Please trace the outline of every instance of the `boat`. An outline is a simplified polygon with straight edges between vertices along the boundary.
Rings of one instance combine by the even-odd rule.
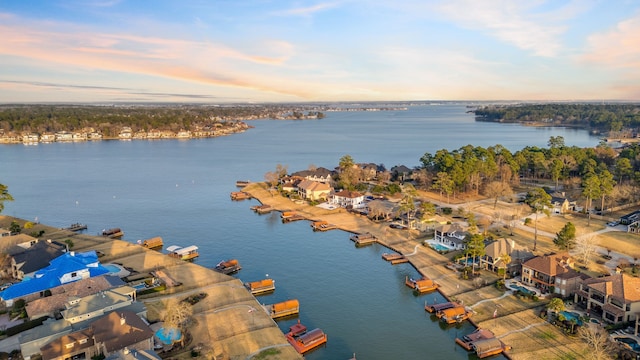
[[[64,229],[67,230],[75,232],[86,230],[88,228],[86,224],[76,223],[72,224],[68,227]]]
[[[154,250],[158,250],[162,248],[163,246],[163,241],[161,237],[152,237],[154,238],[147,239],[143,241],[142,241],[141,245],[146,248]]]
[[[295,348],[298,353],[303,354],[321,345],[326,344],[327,340],[327,335],[322,330],[318,328],[308,331],[305,325],[304,325],[299,322],[289,328],[289,331],[286,335],[287,341]]]
[[[173,245],[166,248],[169,257],[177,258],[181,260],[190,261],[198,257],[199,255],[197,246],[193,245],[185,247],[181,247],[176,245]]]
[[[331,224],[326,221],[313,221],[311,225],[314,231],[326,231],[334,229],[337,229],[337,226],[335,224]]]
[[[250,199],[251,197],[252,196],[248,193],[243,191],[238,191],[240,192],[231,192],[231,194],[230,195],[232,200],[237,200],[237,201],[241,200]]]
[[[246,180],[237,180],[236,182],[236,186],[239,187],[244,187],[250,184],[250,181]]]
[[[245,283],[245,287],[254,295],[258,295],[270,292],[275,290],[275,281],[272,279],[263,279],[263,280],[252,282]]]
[[[101,234],[104,237],[106,237],[114,239],[119,239],[123,237],[124,236],[124,232],[119,228],[111,228],[113,229],[103,230]]]
[[[436,290],[439,286],[434,281],[425,277],[416,280],[407,276],[405,279],[405,284],[419,293],[424,293]]]
[[[299,301],[295,299],[264,306],[265,309],[272,319],[275,319],[299,314]]]
[[[470,334],[465,335],[461,338],[456,338],[454,341],[468,351],[473,350],[473,343],[482,340],[488,339],[495,338],[495,336],[493,332],[487,329],[478,328]]]
[[[471,310],[467,310],[463,305],[457,305],[451,308],[439,311],[436,315],[444,322],[448,324],[460,323],[461,322],[468,319],[471,316],[472,312]]]
[[[241,265],[239,264],[238,260],[234,259],[229,259],[231,260],[222,261],[215,266],[214,269],[215,271],[228,275],[235,273],[242,269]]]
[[[443,303],[429,305],[425,304],[425,310],[431,313],[437,313],[440,311],[451,308],[455,307],[458,303],[450,302],[447,302]]]

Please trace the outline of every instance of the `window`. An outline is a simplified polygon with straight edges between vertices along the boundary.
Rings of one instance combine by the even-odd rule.
[[[71,275],[71,277],[76,277],[77,275],[77,273],[76,272],[72,272]]]
[[[74,344],[75,343],[68,343],[70,344],[66,344],[65,347],[66,349],[70,349],[73,348]]]
[[[88,339],[86,338],[82,338],[84,339],[80,339],[79,342],[78,340],[79,344],[83,344],[87,343]]]

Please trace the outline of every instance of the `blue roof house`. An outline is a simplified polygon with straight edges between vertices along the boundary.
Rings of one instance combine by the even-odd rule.
[[[39,294],[44,291],[61,285],[79,280],[102,275],[109,273],[109,270],[99,263],[97,254],[94,250],[86,252],[78,253],[73,251],[65,253],[51,261],[49,266],[34,273],[33,278],[25,277],[22,282],[14,284],[0,293],[0,299],[5,302],[7,306],[12,306],[14,300],[20,298],[33,294]]]

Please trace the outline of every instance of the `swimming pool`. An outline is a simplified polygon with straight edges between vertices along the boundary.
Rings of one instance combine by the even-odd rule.
[[[560,312],[565,318],[568,321],[575,320],[576,324],[580,326],[582,326],[582,322],[580,319],[580,314],[573,312],[565,311],[561,311],[563,312]]]
[[[110,273],[119,273],[122,269],[121,267],[115,264],[103,264],[102,266],[106,268]]]
[[[429,243],[430,247],[431,247],[437,251],[441,251],[446,252],[451,250],[451,249],[443,245],[436,243]]]
[[[536,292],[528,289],[528,288],[521,286],[512,284],[512,285],[508,286],[512,289],[518,291],[518,290],[527,295],[536,295]]]
[[[624,343],[628,345],[632,350],[636,352],[640,352],[640,344],[634,339],[626,337],[618,337],[614,339],[616,340],[616,341]]]
[[[182,336],[180,330],[175,328],[166,329],[162,328],[157,331],[156,331],[155,335],[162,343],[166,345],[170,345],[174,343],[176,341],[180,340]]]

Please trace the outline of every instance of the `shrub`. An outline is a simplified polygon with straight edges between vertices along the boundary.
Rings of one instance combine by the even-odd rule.
[[[532,223],[532,219],[530,218],[525,218],[524,225],[530,225]]]
[[[443,207],[442,209],[442,213],[445,215],[451,215],[453,213],[453,209],[450,207]]]

